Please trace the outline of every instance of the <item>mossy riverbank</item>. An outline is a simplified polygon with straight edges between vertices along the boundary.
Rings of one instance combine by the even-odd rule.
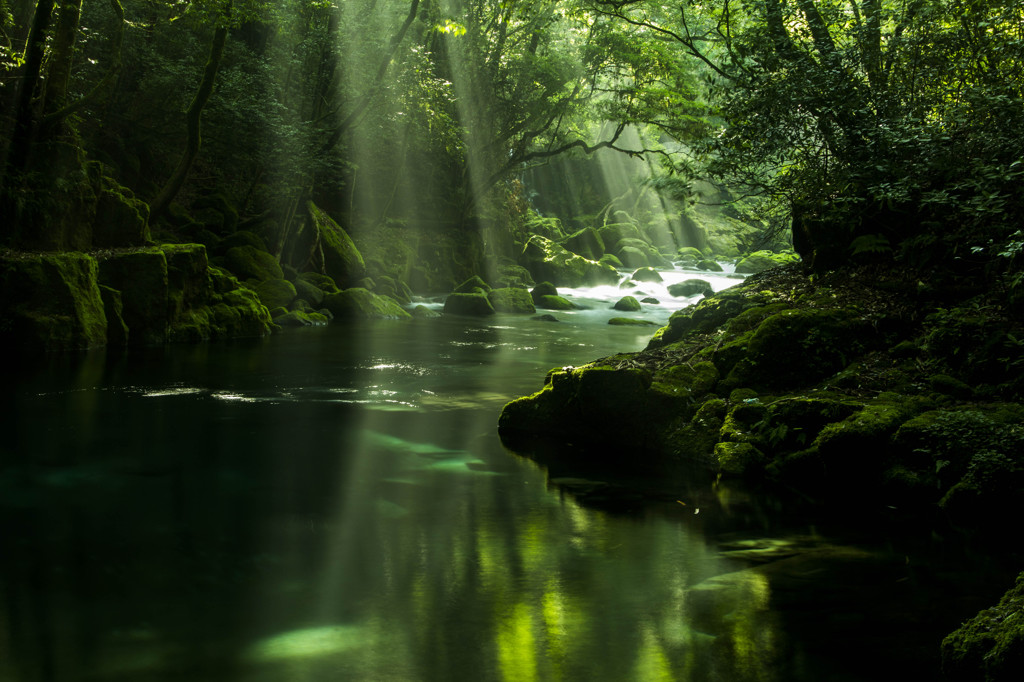
[[[927,287],[915,279],[863,267],[808,279],[795,265],[769,270],[674,314],[643,351],[609,356],[583,366],[550,370],[540,391],[507,404],[498,425],[507,446],[528,455],[542,446],[549,458],[555,442],[574,443],[563,451],[577,470],[661,471],[699,466],[718,476],[740,478],[759,486],[795,493],[824,507],[855,503],[860,508],[894,508],[907,517],[941,515],[949,523],[979,537],[1002,535],[1024,485],[1024,382],[1018,320],[997,296],[981,293],[969,296]],[[995,647],[980,643],[957,644],[999,675],[951,679],[1018,679],[1024,639],[1013,633]],[[1019,602],[1012,618],[1024,619]],[[975,637],[975,627],[956,640]],[[993,655],[1012,662],[992,664]]]

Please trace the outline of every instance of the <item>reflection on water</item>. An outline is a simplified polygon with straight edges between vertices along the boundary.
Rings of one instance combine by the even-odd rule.
[[[0,681],[280,680],[820,680],[867,679],[868,672],[829,642],[832,634],[859,645],[923,623],[919,613],[929,594],[915,557],[826,543],[809,525],[783,523],[739,492],[720,486],[659,481],[623,515],[583,506],[547,482],[545,471],[502,450],[493,432],[503,402],[539,387],[544,370],[642,346],[649,334],[592,322],[582,310],[576,322],[428,320],[303,330],[257,342],[140,351],[126,358],[91,354],[23,369],[3,395],[4,438],[0,452]],[[919,670],[918,652],[902,659],[887,648],[889,667]],[[606,484],[559,474],[574,489],[607,490]],[[896,609],[863,605],[865,588]],[[930,575],[949,600],[948,579]]]

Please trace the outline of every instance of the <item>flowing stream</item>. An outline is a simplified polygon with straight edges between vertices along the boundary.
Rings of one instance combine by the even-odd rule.
[[[612,287],[562,292],[590,309],[555,313],[558,323],[520,317],[416,319],[289,331],[265,340],[49,357],[9,368],[2,395],[3,438],[0,442],[0,681],[191,681],[445,680],[731,681],[865,680],[893,670],[932,680],[940,636],[1006,588],[1005,572],[955,537],[903,533],[866,507],[866,524],[816,523],[787,506],[714,481],[636,481],[631,494],[577,500],[537,465],[504,450],[496,435],[496,419],[506,400],[540,389],[545,371],[643,347],[655,328],[608,326],[610,316],[641,317],[661,324],[688,301],[667,296],[664,284],[699,275],[721,290],[737,279],[676,270],[641,291],[662,301],[634,314],[609,310],[624,291]]]

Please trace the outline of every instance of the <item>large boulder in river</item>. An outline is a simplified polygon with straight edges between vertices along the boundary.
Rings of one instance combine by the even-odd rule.
[[[411,318],[410,314],[393,300],[385,296],[379,296],[364,288],[349,288],[338,293],[325,295],[323,303],[325,308],[331,312],[334,317],[340,320],[367,319],[400,319]]]
[[[613,305],[613,309],[620,311],[631,312],[639,311],[642,307],[639,301],[634,296],[625,296],[620,299]]]
[[[167,257],[160,248],[153,247],[136,251],[116,253],[100,262],[100,283],[121,292],[124,320],[130,331],[130,343],[137,345],[161,344],[167,340],[168,322],[168,298],[169,290]]]
[[[669,294],[675,297],[687,297],[697,295],[710,295],[713,291],[712,285],[707,281],[700,279],[688,279],[681,282],[670,285],[667,288]]]
[[[496,311],[485,293],[478,292],[468,293],[461,293],[457,292],[451,294],[446,298],[443,310],[443,314],[481,316],[493,315]]]
[[[534,314],[536,309],[529,291],[524,288],[510,287],[506,288],[494,289],[487,293],[487,298],[496,312],[523,314]]]
[[[311,201],[307,205],[310,221],[319,234],[323,253],[324,272],[342,287],[350,286],[366,276],[366,267],[362,256],[350,236],[326,213]]]
[[[630,279],[639,282],[648,282],[659,283],[663,281],[662,276],[654,268],[648,267],[638,268],[631,276]]]
[[[607,284],[617,284],[619,275],[614,268],[583,257],[573,253],[549,239],[535,234],[525,246],[522,256],[523,262],[537,281],[547,281],[557,286],[571,287],[592,286]]]

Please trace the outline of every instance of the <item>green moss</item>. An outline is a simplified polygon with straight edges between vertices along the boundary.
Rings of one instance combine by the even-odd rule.
[[[572,310],[577,309],[577,306],[564,297],[555,295],[542,295],[536,303],[537,308],[552,310]]]
[[[167,342],[169,317],[172,310],[169,295],[168,262],[163,250],[156,247],[137,251],[112,254],[100,263],[100,282],[121,292],[123,304],[123,317],[130,331],[130,342],[134,345],[148,345],[161,344]]]
[[[590,285],[613,284],[618,282],[618,274],[613,267],[590,260],[569,251],[549,239],[535,234],[526,244],[521,259],[534,278],[539,281],[547,281],[559,286],[576,287]]]
[[[664,281],[661,275],[655,268],[648,267],[638,269],[631,275],[631,279],[637,282],[652,282],[656,283]],[[708,285],[708,289],[710,290],[710,285]]]
[[[483,293],[485,294],[492,289],[483,279],[476,275],[474,275],[457,286],[453,289],[453,293]]]
[[[224,265],[237,277],[244,280],[249,279],[263,280],[283,279],[283,271],[280,265],[272,255],[253,246],[240,246],[229,249],[225,255]]]
[[[616,269],[623,269],[625,266],[619,258],[613,254],[605,254],[597,261],[603,265],[607,265]]]
[[[714,292],[710,283],[701,279],[688,279],[668,286],[668,290],[669,294],[675,297],[688,297],[698,295],[709,295]]]
[[[615,326],[656,326],[658,323],[648,320],[620,317],[614,317],[609,319],[608,324]]]
[[[0,337],[7,347],[33,351],[79,349],[101,346],[106,342],[108,322],[99,284],[97,263],[93,258],[81,253],[63,253],[14,258],[0,258]]]
[[[996,606],[983,610],[944,639],[941,649],[943,675],[948,682],[1000,682],[1024,679],[1024,572],[1017,577],[1015,586],[1005,593]]]
[[[345,231],[329,216],[311,201],[307,205],[309,218],[319,234],[322,248],[325,273],[343,286],[356,282],[365,276],[366,268],[363,258],[355,243]]]
[[[696,264],[696,269],[712,272],[722,272],[723,270],[722,266],[716,261],[708,259],[700,261]]]
[[[335,318],[342,320],[365,319],[404,319],[410,317],[409,313],[402,308],[390,298],[378,296],[365,289],[359,288],[350,288],[336,294],[327,294],[324,299],[324,306],[332,313]]]
[[[280,307],[287,308],[297,295],[295,286],[286,280],[282,279],[260,281],[255,287],[255,291],[265,306],[269,309]]]
[[[774,267],[798,261],[800,257],[793,253],[776,253],[769,251],[762,250],[749,254],[738,262],[735,269],[736,273],[757,273],[768,269]]]
[[[723,475],[738,477],[749,477],[762,471],[767,457],[756,446],[749,442],[719,442],[714,447],[713,452],[718,471]]]
[[[536,310],[530,292],[523,288],[510,288],[491,289],[487,294],[487,299],[497,313],[534,314]]]
[[[304,272],[299,274],[298,279],[314,285],[323,292],[327,294],[338,293],[341,291],[335,281],[329,276],[321,273],[313,272]]]
[[[446,298],[443,311],[444,315],[459,315],[482,316],[493,315],[495,312],[494,308],[486,295],[482,293],[452,293]]]
[[[568,250],[587,259],[596,260],[600,259],[605,253],[605,244],[598,232],[589,226],[580,230],[567,237],[561,244]]]
[[[300,276],[295,279],[293,283],[297,297],[301,300],[308,302],[311,306],[316,307],[321,305],[325,295],[324,291],[315,285],[304,279]]]
[[[625,296],[620,299],[613,305],[613,309],[626,312],[633,312],[641,310],[642,306],[636,298],[632,296]]]

